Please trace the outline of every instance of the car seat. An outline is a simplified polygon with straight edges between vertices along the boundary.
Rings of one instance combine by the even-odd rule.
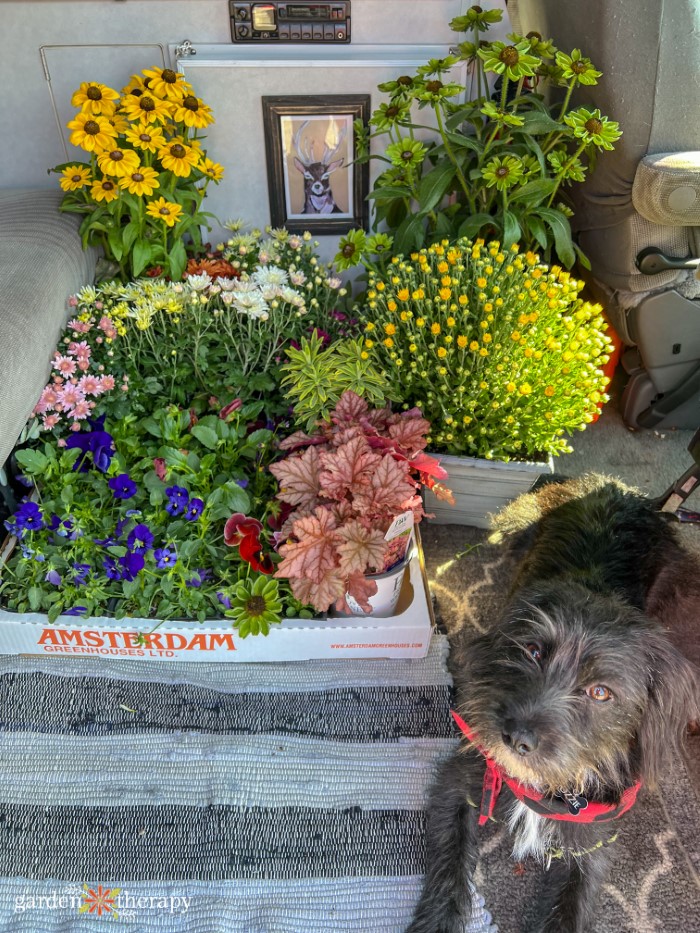
[[[700,4],[695,0],[591,0],[580,4],[551,0],[510,0],[508,8],[515,30],[525,33],[535,30],[566,52],[578,47],[604,75],[596,86],[578,88],[577,106],[598,107],[604,115],[619,122],[624,134],[613,151],[602,154],[594,171],[570,192],[575,212],[572,222],[579,244],[593,266],[586,276],[626,348],[621,360],[629,376],[622,399],[622,417],[631,428],[696,428],[700,423],[700,281],[696,276],[700,260]]]

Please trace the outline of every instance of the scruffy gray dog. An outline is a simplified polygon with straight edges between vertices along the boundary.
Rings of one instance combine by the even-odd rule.
[[[539,919],[525,933],[581,933],[592,930],[598,892],[605,875],[620,816],[633,806],[641,788],[654,788],[661,773],[677,753],[689,721],[700,716],[697,670],[672,646],[664,627],[682,613],[693,613],[700,625],[700,565],[681,548],[673,529],[642,495],[609,478],[593,475],[523,495],[495,518],[496,537],[531,531],[535,538],[519,571],[507,610],[490,631],[473,639],[456,658],[457,723],[467,739],[439,773],[429,803],[426,880],[409,933],[461,933],[471,914],[471,887],[478,853],[479,825],[492,818],[505,822],[512,833],[514,858],[534,855],[546,868],[546,890],[538,905]]]

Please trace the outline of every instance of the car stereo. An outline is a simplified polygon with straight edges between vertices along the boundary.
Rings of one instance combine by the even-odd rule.
[[[247,42],[346,43],[350,41],[350,0],[331,0],[327,2],[287,2],[283,0],[269,0],[265,2],[242,2],[238,0],[230,0],[231,34],[234,42]]]

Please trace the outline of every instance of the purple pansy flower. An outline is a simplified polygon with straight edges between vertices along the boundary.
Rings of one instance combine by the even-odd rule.
[[[204,503],[202,499],[198,498],[193,498],[189,500],[185,516],[188,521],[194,521],[200,516],[204,508]]]
[[[168,513],[172,515],[179,515],[186,509],[189,501],[189,493],[184,487],[176,486],[166,487],[165,491],[169,501],[165,508]]]
[[[244,478],[235,481],[238,486],[243,489],[247,488],[249,484],[248,480]]]
[[[41,510],[37,504],[33,502],[24,502],[14,514],[13,518],[16,529],[24,531],[30,531],[39,530],[43,528],[45,524]]]
[[[127,540],[127,546],[132,553],[137,554],[142,554],[151,549],[153,544],[154,536],[149,527],[144,524],[137,524],[128,535]]]
[[[73,581],[76,585],[81,586],[86,584],[88,575],[92,569],[90,564],[74,563],[72,564],[74,572]]]
[[[108,485],[113,492],[114,498],[118,499],[127,500],[134,496],[137,490],[136,484],[127,473],[122,473],[108,481]]]
[[[87,608],[82,606],[75,606],[71,608],[63,611],[62,614],[66,616],[82,616],[87,614]]]
[[[103,560],[103,568],[106,575],[109,579],[117,581],[121,579],[122,577],[121,571],[119,570],[113,557],[109,556]]]
[[[54,586],[59,586],[62,581],[61,575],[55,569],[51,569],[45,576],[45,581],[48,582]]]
[[[186,581],[186,585],[193,588],[199,588],[211,575],[211,570],[199,569],[193,572],[193,576],[188,580]]]
[[[119,559],[119,564],[122,569],[121,578],[128,582],[134,580],[138,574],[143,569],[145,562],[144,558],[141,554],[129,552]]]
[[[177,561],[177,554],[174,548],[166,546],[154,550],[153,555],[158,569],[164,569],[175,565]]]
[[[73,471],[89,472],[88,455],[91,455],[93,463],[96,469],[103,473],[107,471],[111,462],[114,452],[113,438],[109,433],[102,430],[100,425],[99,429],[91,431],[72,434],[66,441],[66,449],[72,449],[76,448],[82,451],[82,455],[78,457],[73,465]],[[100,418],[98,422],[103,423],[104,419]]]
[[[231,602],[230,597],[220,591],[215,594],[220,604],[224,606],[224,608],[228,610],[231,609]]]

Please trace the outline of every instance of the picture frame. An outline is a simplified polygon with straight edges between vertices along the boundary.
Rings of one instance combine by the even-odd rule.
[[[291,233],[342,234],[356,228],[367,229],[369,216],[367,197],[369,193],[369,165],[357,163],[353,124],[358,119],[367,126],[371,111],[370,94],[350,95],[264,96],[262,102],[271,226],[284,227]]]

